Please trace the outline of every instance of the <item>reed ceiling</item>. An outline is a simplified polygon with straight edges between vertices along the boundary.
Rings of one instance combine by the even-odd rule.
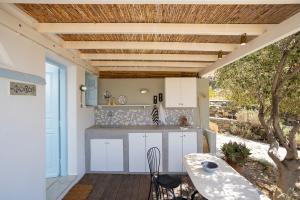
[[[113,49],[81,49],[80,52],[83,53],[117,53],[115,54],[119,53],[128,54],[126,53],[133,54],[180,54],[199,55],[217,55],[218,53],[218,51],[183,51],[175,50],[177,51],[171,50],[144,50],[138,49],[134,50],[118,49],[117,50]],[[230,52],[223,52],[224,55],[228,54]]]
[[[300,4],[278,4],[274,5],[270,4],[266,5],[259,4],[245,5],[221,5],[185,4],[16,4],[17,7],[40,23],[90,23],[96,32],[80,32],[81,26],[78,24],[77,32],[54,32],[66,43],[76,43],[85,42],[78,46],[74,45],[72,49],[77,49],[83,58],[87,54],[106,54],[104,60],[102,56],[99,60],[110,61],[117,60],[116,56],[109,57],[108,54],[143,54],[143,61],[160,61],[155,57],[147,54],[161,54],[162,58],[166,54],[179,54],[178,59],[169,55],[172,60],[165,59],[161,59],[162,62],[169,62],[172,67],[171,62],[189,61],[190,56],[201,55],[203,60],[196,59],[199,63],[207,59],[214,62],[217,58],[218,53],[222,50],[222,55],[226,55],[232,52],[225,52],[235,50],[237,45],[241,43],[241,35],[247,32],[238,31],[234,27],[242,25],[242,31],[247,30],[253,31],[246,27],[252,26],[254,31],[256,26],[278,24],[291,17],[300,11]],[[131,34],[131,23],[149,23],[154,24],[153,29],[159,27],[154,23],[159,23],[163,26],[174,24],[196,24],[192,29],[198,28],[197,24],[217,24],[210,26],[201,26],[203,30],[209,30],[213,32],[198,33],[192,32],[176,32],[176,28],[170,32],[143,32],[145,28],[138,28],[142,31]],[[99,33],[93,23],[111,23],[118,28],[121,27],[117,23],[125,23],[127,32],[123,34],[123,29],[119,32],[104,32],[102,27]],[[129,45],[136,42],[169,42],[176,46],[170,50],[159,50],[169,48],[161,48],[160,44],[154,45],[153,50],[146,50],[145,44],[138,43],[133,47]],[[155,73],[151,69],[151,77],[168,76],[195,76],[204,68],[200,69],[196,72],[181,71],[171,72],[163,75],[159,73]],[[120,70],[122,72],[107,72],[103,77],[118,78],[129,75],[128,71]],[[260,33],[254,34],[247,34],[247,42],[254,40],[258,36],[266,31],[265,27]],[[122,48],[115,45],[117,41],[131,42],[131,44]],[[148,70],[144,70],[138,77],[146,77]],[[224,24],[224,29],[234,30],[234,32],[224,32],[222,24]],[[132,61],[141,61],[138,57],[131,57]],[[116,46],[101,46],[106,42]],[[218,25],[218,35],[213,27]],[[137,71],[129,74],[134,77]],[[227,24],[232,24],[231,29],[227,26]],[[98,43],[94,47],[92,43]],[[90,61],[98,59],[90,58]],[[141,67],[137,65],[131,68]],[[87,47],[88,41],[91,45]],[[234,48],[229,48],[229,46],[234,46]],[[182,68],[187,69],[187,65]],[[105,41],[101,43],[96,41]],[[198,47],[195,43],[199,43]],[[120,62],[124,60],[119,59]]]
[[[18,7],[34,18],[39,22],[50,23],[135,23],[181,23],[204,24],[277,24],[290,17],[300,11],[300,4],[292,5],[173,5],[167,4],[163,5],[145,4],[95,4],[89,5],[85,4],[81,5],[67,4],[69,5],[41,4],[17,4]]]
[[[99,77],[103,79],[126,78],[156,78],[175,77],[198,77],[198,72],[181,72],[163,71],[159,72],[151,71],[101,71],[101,73],[99,73]]]
[[[240,36],[223,35],[219,36],[211,35],[182,35],[160,34],[58,34],[62,39],[66,41],[135,41],[158,42],[179,42],[202,43],[231,43],[240,44]],[[248,42],[256,37],[255,36],[248,36]]]

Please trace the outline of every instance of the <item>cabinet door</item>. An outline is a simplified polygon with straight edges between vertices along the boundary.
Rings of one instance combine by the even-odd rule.
[[[162,171],[162,164],[163,166],[162,159],[162,133],[146,133],[146,165],[146,171],[149,171],[149,166],[147,158],[147,153],[149,149],[153,147],[157,147],[160,151],[160,171]]]
[[[183,132],[182,143],[182,152],[183,150],[182,157],[183,157],[188,154],[193,153],[197,153],[197,133],[195,132]],[[183,167],[183,171],[186,171],[184,165]]]
[[[90,170],[93,171],[106,171],[106,140],[104,139],[93,139],[91,140],[90,141]]]
[[[123,171],[123,140],[121,139],[110,139],[106,141],[107,149],[107,166],[106,171]]]
[[[180,87],[181,87],[180,82],[180,78],[166,78],[165,81],[165,106],[168,107],[179,107],[181,102],[180,101],[181,92]]]
[[[180,132],[169,132],[168,135],[168,168],[169,172],[181,172],[182,170],[182,133]]]
[[[145,154],[146,156],[145,147],[145,133],[130,133],[128,134],[129,140],[129,171],[132,172],[145,172],[146,167],[145,162],[146,164],[146,159]]]
[[[181,101],[182,107],[197,107],[197,82],[196,78],[181,78],[180,82],[181,86],[180,85],[181,90],[180,103]]]

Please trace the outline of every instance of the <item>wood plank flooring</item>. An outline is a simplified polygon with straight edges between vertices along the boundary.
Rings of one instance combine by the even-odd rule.
[[[147,200],[148,196],[149,189],[150,183],[150,179],[149,175],[133,175],[125,174],[127,175],[121,174],[86,174],[77,184],[83,184],[92,185],[93,189],[86,200]],[[182,176],[183,184],[183,196],[187,196],[195,189],[187,176]],[[176,193],[179,193],[179,189],[178,189]]]

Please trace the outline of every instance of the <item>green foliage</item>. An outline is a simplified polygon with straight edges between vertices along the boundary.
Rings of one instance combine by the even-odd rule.
[[[236,113],[236,115],[237,121],[240,122],[249,123],[255,125],[260,125],[260,123],[258,117],[258,111],[256,110],[252,110],[242,109],[240,110]]]
[[[233,135],[239,136],[243,138],[257,141],[266,142],[267,140],[267,136],[264,130],[260,125],[255,125],[250,123],[238,122],[239,123],[235,123],[230,126],[229,132]]]
[[[240,165],[244,165],[250,155],[251,155],[250,151],[251,150],[247,148],[245,144],[240,144],[236,142],[231,142],[231,141],[228,143],[223,145],[221,148],[222,151],[225,156],[225,159],[230,162]]]
[[[209,86],[209,99],[212,99],[216,97],[216,94],[212,87],[213,86]]]
[[[274,79],[275,67],[279,64],[281,56],[280,47],[285,43],[287,39],[281,41],[251,54],[229,65],[217,70],[215,79],[218,86],[226,91],[227,97],[228,99],[233,101],[237,105],[244,107],[250,107],[259,105],[259,101],[262,101],[267,109],[271,103],[271,96],[272,80]],[[294,77],[284,82],[284,84],[281,90],[281,97],[280,109],[282,112],[289,113],[296,115],[300,115],[300,108],[299,104],[300,100],[300,75],[296,74]],[[298,66],[300,62],[300,49],[297,48],[291,52],[285,65],[283,76],[287,74],[291,66]]]

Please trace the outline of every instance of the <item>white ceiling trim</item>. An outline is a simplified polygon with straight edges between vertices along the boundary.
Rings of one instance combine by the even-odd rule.
[[[169,67],[194,68],[200,68],[207,67],[212,64],[211,63],[191,62],[173,62],[147,61],[90,61],[90,63],[92,66],[99,67],[106,67],[110,66],[114,67]]]
[[[63,46],[68,49],[132,49],[155,50],[173,50],[196,51],[220,51],[218,50],[227,51],[232,51],[239,46],[238,44],[218,43],[194,43],[172,42],[138,42],[116,41],[66,41]]]
[[[80,59],[90,60],[94,59],[95,60],[147,60],[176,61],[214,61],[218,60],[217,55],[204,55],[176,54],[104,54],[95,54],[84,53],[80,54]]]
[[[295,4],[299,3],[299,0],[272,0],[274,1],[266,0],[1,0],[1,3],[25,3],[46,4]]]
[[[191,72],[201,72],[201,68],[183,68],[165,67],[98,67],[98,70],[99,72],[104,71],[168,71]]]
[[[38,23],[37,26],[37,30],[42,33],[72,34],[173,34],[196,35],[240,35],[246,33],[249,35],[259,35],[263,33],[273,25],[267,24],[185,24],[153,23]]]
[[[55,41],[52,40],[42,34],[38,32],[30,26],[14,16],[8,13],[0,7],[0,25],[9,29],[32,41],[46,49],[55,53],[55,54],[60,56],[75,64],[84,68],[94,73],[95,69],[91,66],[85,61],[81,59],[80,59],[78,55],[69,50],[64,49],[60,44]]]
[[[213,70],[217,69],[234,62],[235,61],[252,53],[269,45],[297,32],[300,31],[300,13],[299,13],[297,14],[296,14],[290,18],[275,26],[267,32],[256,38],[248,43],[244,46],[242,46],[226,56],[226,57],[217,61],[212,65],[201,72],[202,74],[203,75],[208,73],[212,71]]]

